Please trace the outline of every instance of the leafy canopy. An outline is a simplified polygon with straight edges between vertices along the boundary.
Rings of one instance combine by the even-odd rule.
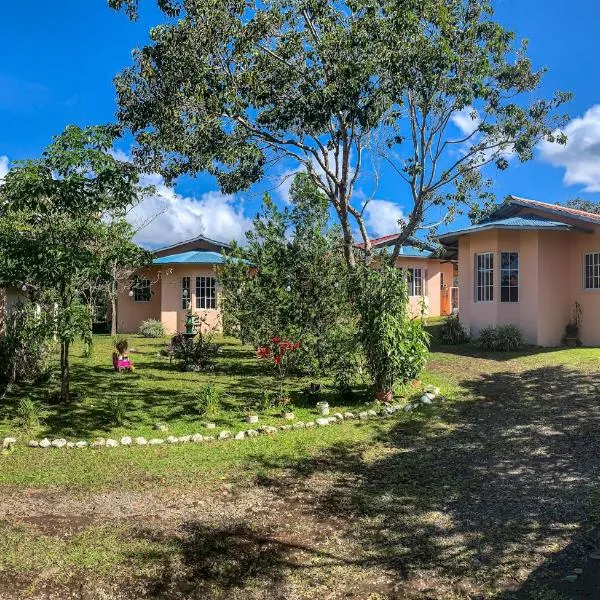
[[[546,100],[536,93],[545,69],[535,70],[526,53],[526,43],[515,43],[515,36],[493,20],[492,3],[488,0],[236,0],[157,0],[168,21],[150,30],[151,44],[135,52],[135,64],[116,79],[121,122],[133,131],[138,143],[137,158],[150,170],[159,170],[169,178],[206,171],[215,175],[225,193],[243,190],[259,180],[279,161],[293,162],[304,169],[335,210],[342,228],[345,258],[350,268],[356,265],[353,231],[359,229],[368,254],[371,247],[364,219],[365,203],[352,194],[368,164],[370,174],[381,169],[398,180],[399,197],[413,208],[400,226],[401,234],[390,258],[395,259],[402,243],[421,227],[433,228],[427,216],[433,206],[446,206],[449,220],[457,208],[490,197],[482,171],[488,164],[504,170],[512,160],[528,161],[539,140],[565,142],[563,135],[554,133],[564,121],[555,110],[570,97],[562,92]],[[110,5],[136,15],[138,0],[109,0]],[[462,120],[462,134],[452,123]]]

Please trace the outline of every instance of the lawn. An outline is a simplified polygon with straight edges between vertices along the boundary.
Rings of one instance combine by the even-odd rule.
[[[586,558],[600,543],[600,459],[599,349],[530,350],[508,355],[485,355],[469,345],[458,349],[435,346],[423,379],[441,387],[447,402],[413,413],[401,412],[386,420],[345,422],[325,428],[280,432],[276,436],[191,445],[73,451],[17,449],[0,457],[0,598],[74,597],[97,598],[222,598],[489,599],[528,598],[543,600],[596,597],[589,591],[599,584],[598,563]],[[81,358],[81,349],[75,350],[74,381],[81,400],[67,409],[50,406],[41,433],[89,438],[100,435],[117,437],[126,431],[153,437],[155,421],[167,421],[174,435],[199,431],[202,418],[193,411],[195,390],[208,380],[224,390],[229,409],[218,421],[219,428],[244,429],[243,406],[274,385],[266,364],[259,363],[249,350],[228,340],[214,374],[182,374],[156,355],[160,342],[135,339],[137,373],[119,376],[110,370],[110,340],[98,337],[93,359]],[[126,428],[112,427],[106,404],[113,393],[122,393],[130,404]],[[304,419],[317,417],[312,400],[296,395],[296,414]],[[10,396],[2,404],[2,431],[16,432]],[[282,423],[273,408],[260,422]],[[577,568],[584,569],[575,582],[562,581]],[[353,404],[338,407],[357,411],[364,395]],[[294,380],[292,387],[299,392],[308,382]],[[328,390],[327,400],[337,408],[338,400]],[[49,388],[34,392],[42,399]]]

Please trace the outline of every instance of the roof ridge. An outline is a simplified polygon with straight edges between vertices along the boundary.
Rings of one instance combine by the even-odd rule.
[[[538,200],[529,199],[512,195],[509,197],[513,200],[542,208],[552,209],[562,211],[568,213],[584,216],[600,222],[600,215],[591,212],[573,208],[559,204],[543,202]]]

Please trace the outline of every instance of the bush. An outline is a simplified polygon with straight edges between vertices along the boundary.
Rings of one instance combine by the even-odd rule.
[[[197,372],[204,371],[209,371],[213,369],[216,355],[220,352],[220,345],[211,343],[210,336],[198,336],[197,342],[178,332],[171,340],[171,350],[174,357],[180,361],[180,370]]]
[[[219,389],[214,386],[214,384],[209,383],[200,388],[196,395],[196,405],[198,414],[206,418],[213,418],[219,414],[221,409],[221,393]]]
[[[481,330],[477,342],[478,346],[485,350],[492,351],[508,352],[517,350],[523,346],[523,339],[520,329],[515,325],[504,325],[502,326],[489,326]]]
[[[0,336],[0,380],[9,383],[15,383],[23,381],[38,381],[49,375],[52,346],[53,324],[46,312],[37,310],[34,304],[30,302],[26,302],[15,305],[6,318],[4,334]]]
[[[165,336],[165,329],[163,324],[160,320],[152,319],[147,319],[141,323],[138,330],[141,335],[147,338],[160,338]]]
[[[26,429],[32,429],[40,425],[42,413],[42,407],[36,402],[29,398],[20,398],[17,409],[17,414],[20,425]]]
[[[440,340],[442,344],[451,345],[456,345],[465,343],[469,341],[470,337],[457,316],[450,316],[443,321],[440,330]]]
[[[110,398],[108,405],[108,411],[112,422],[116,425],[123,425],[125,421],[127,409],[127,403],[122,397],[117,395]]]

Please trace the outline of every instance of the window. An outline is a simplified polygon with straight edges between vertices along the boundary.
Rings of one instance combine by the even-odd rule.
[[[445,287],[444,273],[442,272],[440,272],[440,289],[444,289]]]
[[[489,302],[493,301],[494,273],[494,253],[489,252],[475,255],[476,267],[476,292],[475,297],[477,302]]]
[[[409,296],[423,296],[423,270],[420,268],[408,268],[407,271],[407,279]]]
[[[589,253],[584,255],[584,289],[600,289],[600,252],[596,252],[594,253]]]
[[[140,279],[135,282],[133,288],[133,297],[135,302],[150,302],[151,298],[150,281],[147,279]]]
[[[501,252],[501,271],[500,275],[501,295],[501,302],[509,302],[511,303],[519,301],[519,256],[518,252]]]
[[[213,277],[208,277],[203,276],[199,277],[196,277],[196,308],[205,309],[217,309],[216,290],[216,279]]]
[[[191,278],[188,276],[186,276],[181,278],[181,308],[185,310],[188,306],[191,301],[191,295],[190,297],[191,289]]]

